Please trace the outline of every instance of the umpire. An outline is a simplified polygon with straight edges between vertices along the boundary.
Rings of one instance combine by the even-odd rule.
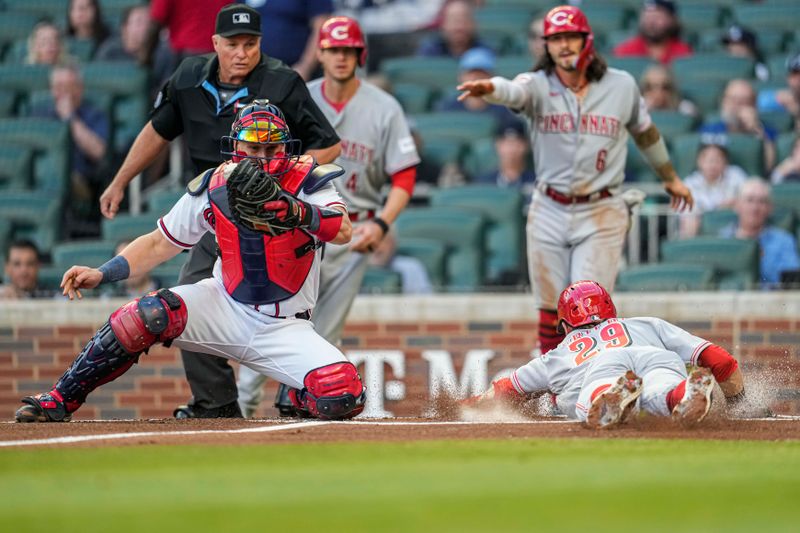
[[[185,58],[158,94],[151,117],[137,137],[118,172],[100,199],[101,213],[108,218],[115,217],[129,182],[150,164],[169,142],[183,134],[196,174],[221,164],[220,138],[229,134],[237,109],[257,98],[265,98],[282,109],[293,136],[301,140],[306,152],[322,163],[332,162],[339,154],[341,149],[338,136],[312,99],[301,77],[282,62],[263,55],[260,50],[261,20],[257,11],[244,4],[231,4],[222,8],[217,15],[213,45],[216,53]],[[234,372],[225,359],[182,350],[183,363],[193,397],[188,406],[182,406],[175,410],[176,418],[193,418],[242,417],[237,402],[237,391]],[[190,252],[179,279],[179,284],[188,284],[211,276],[216,256],[216,241],[209,232]]]

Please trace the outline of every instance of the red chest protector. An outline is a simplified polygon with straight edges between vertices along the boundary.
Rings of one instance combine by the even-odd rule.
[[[296,229],[275,237],[253,231],[235,224],[228,204],[226,182],[223,170],[228,163],[222,163],[211,175],[208,185],[208,197],[215,217],[214,225],[221,258],[223,282],[226,290],[235,300],[246,304],[259,305],[275,303],[288,299],[301,289],[312,267],[316,250],[321,244],[307,232]],[[295,196],[301,189],[309,190],[309,185],[318,185],[312,191],[325,183],[308,183],[314,167],[314,159],[303,157],[296,166],[281,178],[281,187]]]

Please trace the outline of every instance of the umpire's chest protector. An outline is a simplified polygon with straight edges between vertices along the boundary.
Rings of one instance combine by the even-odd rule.
[[[214,215],[214,226],[221,257],[222,275],[225,288],[232,298],[242,303],[254,305],[270,304],[285,300],[296,294],[301,289],[311,270],[318,246],[316,240],[306,232],[296,229],[274,237],[236,225],[229,207],[227,197],[226,177],[223,170],[227,163],[217,167],[209,181],[208,196]],[[281,179],[284,190],[292,194],[297,194],[312,169],[311,165],[299,164]]]

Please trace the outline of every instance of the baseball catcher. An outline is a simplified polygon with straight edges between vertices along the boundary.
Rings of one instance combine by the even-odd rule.
[[[229,358],[291,387],[290,397],[296,409],[307,416],[334,419],[352,418],[363,410],[366,393],[356,369],[339,350],[316,333],[309,319],[317,296],[322,243],[347,243],[353,234],[343,201],[330,182],[342,173],[335,165],[316,166],[312,157],[301,156],[279,108],[259,99],[240,110],[229,135],[222,138],[222,152],[231,159],[191,181],[188,191],[158,223],[158,229],[135,240],[117,256],[97,269],[75,265],[64,274],[61,285],[68,298],[81,297],[80,290],[144,273],[197,243],[206,232],[214,232],[220,253],[212,277],[192,284],[156,291],[124,305],[112,314],[50,391],[24,398],[15,418],[21,422],[67,421],[94,389],[122,375],[156,342]]]

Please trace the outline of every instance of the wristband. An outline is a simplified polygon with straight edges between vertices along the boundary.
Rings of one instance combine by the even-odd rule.
[[[376,216],[370,220],[379,226],[382,230],[384,236],[388,233],[389,229],[389,225],[381,218]]]
[[[117,255],[99,267],[98,269],[103,275],[100,284],[103,284],[123,280],[128,278],[130,274],[130,267],[126,258],[120,255]]]

